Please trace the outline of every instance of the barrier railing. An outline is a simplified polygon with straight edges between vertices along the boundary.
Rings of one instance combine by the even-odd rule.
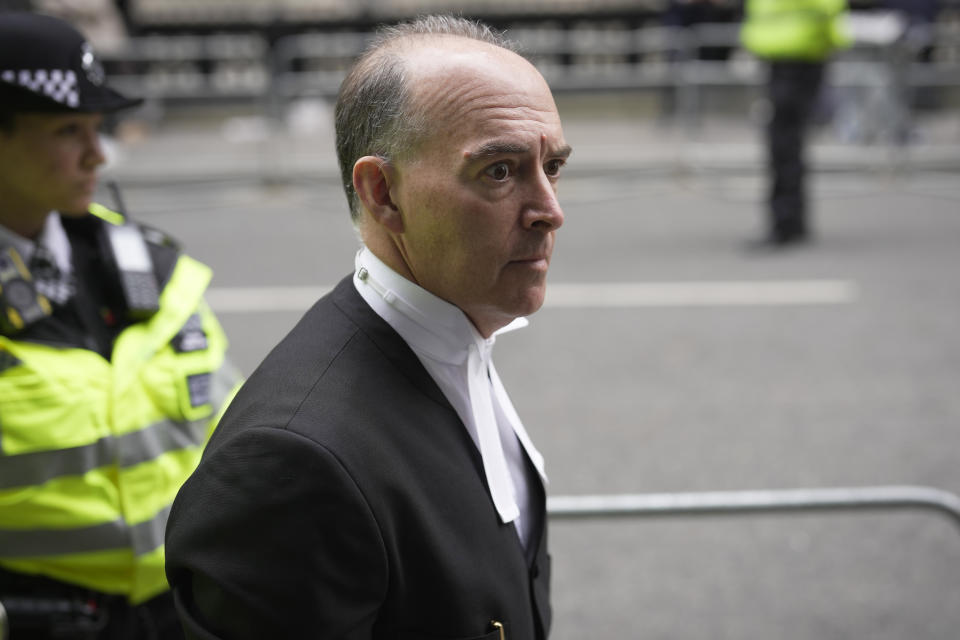
[[[658,90],[674,96],[667,102],[675,117],[685,125],[696,126],[703,114],[703,93],[708,89],[726,88],[749,89],[762,85],[765,67],[739,46],[739,24],[703,24],[688,28],[648,27],[637,29],[522,27],[508,33],[539,68],[555,92]],[[943,25],[882,44],[865,42],[837,55],[829,66],[829,84],[848,89],[875,89],[880,86],[894,110],[908,110],[908,94],[919,87],[960,87],[960,59],[945,55],[946,60],[924,62],[915,60],[917,52],[926,47],[951,51],[960,50],[960,31]],[[284,100],[301,97],[333,98],[351,59],[361,51],[369,35],[361,33],[314,34],[295,35],[277,42],[271,53],[271,113],[277,116]],[[724,59],[706,60],[697,56],[704,47],[728,52]]]
[[[369,33],[351,32],[305,33],[280,38],[272,45],[258,33],[241,34],[148,36],[131,38],[123,48],[104,57],[117,72],[110,77],[129,88],[140,88],[154,98],[205,98],[235,95],[261,96],[279,91],[281,96],[315,95],[334,96],[347,66],[368,42]],[[523,27],[507,32],[542,69],[555,91],[584,91],[602,89],[737,87],[759,85],[763,69],[741,49],[738,40],[739,24],[700,24],[690,28],[648,27],[633,29]],[[873,82],[861,72],[864,65],[887,69],[896,61],[910,86],[960,86],[960,30],[940,24],[933,29],[883,45],[863,44],[833,60],[833,81],[848,86]],[[952,51],[947,60],[922,62],[909,61],[918,50],[928,47]],[[724,49],[730,54],[721,60],[699,60],[697,52],[705,47]]]
[[[635,517],[658,517],[676,515],[736,515],[765,513],[888,510],[923,510],[947,516],[960,528],[960,496],[940,489],[921,486],[869,486],[871,487],[757,490],[710,492],[557,496],[548,498],[547,508],[550,518],[564,520],[590,518]]]
[[[272,54],[265,38],[256,34],[147,36],[129,39],[123,48],[104,57],[110,68],[110,83],[133,94],[160,101],[171,100],[202,101],[216,99],[258,99],[266,93],[270,84],[268,66]]]
[[[739,47],[737,24],[703,24],[688,28],[644,27],[639,29],[590,27],[522,26],[508,33],[540,69],[556,93],[623,90],[656,92],[660,116],[676,121],[687,149],[695,149],[711,92],[733,89],[742,93],[724,104],[742,114],[764,80],[764,66]],[[293,101],[308,98],[330,101],[336,94],[347,69],[371,36],[357,31],[287,35],[270,44],[263,34],[146,37],[132,39],[125,50],[115,52],[106,60],[111,79],[122,88],[159,103],[244,101],[275,122],[284,120]],[[835,124],[843,142],[885,144],[887,153],[843,154],[844,167],[891,168],[914,166],[956,166],[950,135],[926,139],[904,154],[903,143],[908,141],[912,123],[911,96],[930,87],[960,89],[960,29],[940,24],[934,29],[880,45],[862,44],[837,56],[829,65],[829,83],[843,99]],[[928,47],[943,54],[926,61],[918,60],[918,52]],[[700,59],[704,48],[724,52],[720,59]],[[162,117],[162,108],[152,112]]]

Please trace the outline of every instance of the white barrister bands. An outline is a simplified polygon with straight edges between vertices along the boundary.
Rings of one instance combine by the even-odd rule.
[[[530,482],[546,481],[542,457],[533,445],[496,373],[491,357],[491,351],[497,335],[526,326],[527,320],[520,317],[485,340],[461,310],[397,274],[364,247],[357,255],[354,284],[361,296],[404,340],[417,356],[457,413],[480,452],[492,501],[502,522],[513,523],[524,546],[530,542],[529,524],[533,515],[530,499]],[[526,462],[527,457],[533,464],[540,478],[528,478]]]

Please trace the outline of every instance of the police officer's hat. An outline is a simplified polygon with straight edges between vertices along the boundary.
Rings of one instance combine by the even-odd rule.
[[[105,74],[91,47],[82,34],[65,21],[46,15],[16,11],[0,12],[0,103],[14,111],[64,112],[93,112],[108,113],[140,104],[142,99],[126,97],[105,85]]]

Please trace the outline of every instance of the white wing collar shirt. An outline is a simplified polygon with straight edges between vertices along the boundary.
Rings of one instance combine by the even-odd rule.
[[[366,248],[361,248],[355,259],[354,286],[370,307],[405,340],[455,409],[480,452],[492,500],[503,523],[513,522],[525,548],[530,544],[531,525],[535,520],[524,456],[524,451],[536,469],[542,482],[546,483],[543,459],[532,443],[507,394],[492,362],[491,353],[497,335],[526,326],[529,321],[520,317],[485,340],[461,310],[399,275]]]

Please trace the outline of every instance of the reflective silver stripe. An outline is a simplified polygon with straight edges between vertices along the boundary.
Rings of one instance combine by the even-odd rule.
[[[21,530],[10,530],[0,529],[0,555],[7,558],[55,555],[73,553],[93,552],[128,547],[127,527],[121,519],[112,522],[85,527],[60,530],[39,529]]]
[[[207,417],[201,420],[186,422],[169,421],[152,425],[148,428],[121,436],[117,438],[117,450],[119,454],[119,467],[126,468],[155,459],[165,453],[199,445],[203,443],[206,434],[209,418]]]
[[[65,449],[34,452],[9,456],[0,456],[0,489],[40,485],[57,477],[82,474],[102,466],[117,462],[122,469],[155,459],[165,453],[195,446],[202,444],[207,433],[209,417],[201,420],[186,422],[162,421],[138,431],[118,436],[105,437],[92,444]]]
[[[151,520],[130,526],[120,519],[107,523],[85,527],[53,530],[47,529],[14,530],[0,529],[0,557],[8,558],[53,556],[58,555],[115,550],[132,549],[136,557],[153,551],[162,545],[170,507],[166,505]]]
[[[111,457],[112,439],[104,439],[91,444],[79,447],[49,451],[43,451],[0,457],[0,489],[40,485],[53,478],[68,475],[78,475],[104,464]]]
[[[223,365],[213,373],[210,394],[214,414],[217,414],[222,408],[223,403],[227,400],[234,388],[242,379],[242,375],[229,361],[225,359]]]
[[[163,545],[166,526],[170,510],[170,505],[166,505],[152,519],[130,527],[131,532],[132,546],[136,557],[150,552]]]

